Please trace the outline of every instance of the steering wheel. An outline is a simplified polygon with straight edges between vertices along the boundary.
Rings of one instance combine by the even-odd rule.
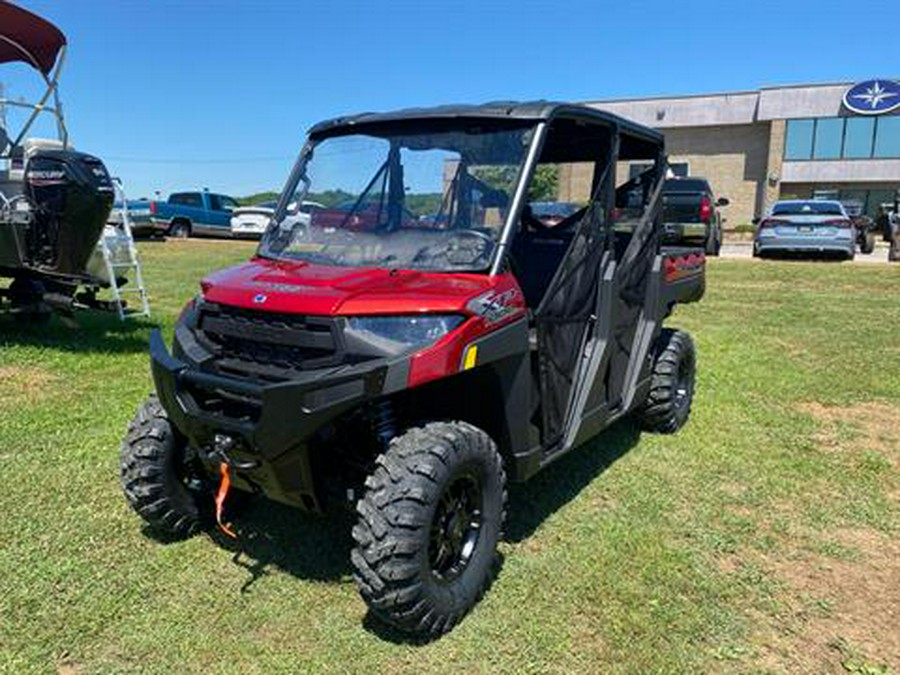
[[[482,240],[489,245],[494,245],[494,238],[489,234],[483,231],[476,229],[461,229],[459,230],[452,230],[451,233],[452,237],[467,236],[474,236]]]
[[[451,231],[445,246],[428,246],[419,251],[413,258],[413,262],[419,262],[428,258],[444,258],[454,264],[451,257],[454,251],[450,244],[454,238],[461,237],[473,237],[483,242],[485,247],[494,245],[494,239],[490,234],[474,229],[462,229]],[[473,260],[473,261],[482,255],[484,248]]]

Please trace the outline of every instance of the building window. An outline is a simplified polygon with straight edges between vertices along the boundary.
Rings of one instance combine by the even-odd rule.
[[[900,158],[900,115],[876,118],[856,117],[787,120],[784,160],[826,160],[841,159]]]
[[[843,118],[833,118],[829,119],[817,119],[815,125],[813,152],[813,159],[840,159],[841,153],[843,136],[844,122]]]
[[[814,120],[788,120],[787,125],[785,148],[785,160],[802,160],[811,158],[814,122]]]
[[[900,158],[900,117],[896,116],[884,117],[878,119],[875,134],[874,153],[874,157],[881,158]]]
[[[843,157],[848,158],[870,158],[872,155],[872,149],[875,125],[875,118],[855,117],[853,118],[847,118],[844,138]]]

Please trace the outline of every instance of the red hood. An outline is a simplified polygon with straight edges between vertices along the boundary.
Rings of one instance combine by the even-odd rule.
[[[204,298],[212,302],[264,311],[295,313],[307,315],[346,315],[463,312],[470,300],[490,290],[504,290],[516,284],[509,275],[493,276],[478,274],[447,274],[317,265],[303,262],[276,261],[257,257],[250,262],[213,273],[201,282]]]

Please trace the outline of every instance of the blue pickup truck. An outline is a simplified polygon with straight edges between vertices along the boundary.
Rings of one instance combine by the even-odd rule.
[[[214,236],[231,237],[230,223],[232,213],[239,205],[232,197],[205,191],[172,193],[166,201],[129,200],[127,204],[129,218],[134,234],[141,236],[160,236],[165,235],[182,238],[193,236]]]

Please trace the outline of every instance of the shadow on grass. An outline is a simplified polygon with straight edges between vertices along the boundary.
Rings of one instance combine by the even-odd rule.
[[[276,503],[259,496],[251,498],[233,523],[239,539],[231,539],[214,528],[210,529],[210,536],[219,546],[233,553],[233,563],[248,570],[250,576],[241,588],[241,592],[247,592],[257,580],[267,575],[270,568],[276,568],[299,578],[321,581],[340,581],[349,579],[351,572],[350,562],[352,514],[339,511],[323,515],[306,513],[298,509]]]
[[[505,541],[518,543],[531,536],[544,520],[575,497],[583,488],[637,444],[641,433],[633,421],[627,419],[621,421],[588,442],[567,454],[548,466],[527,482],[511,485],[509,492]]]
[[[121,321],[115,313],[98,310],[88,310],[76,313],[71,319],[53,315],[45,324],[29,324],[19,322],[14,315],[0,312],[0,347],[9,344],[36,346],[74,353],[93,353],[128,354],[148,351],[149,330],[159,326],[151,320],[136,317]]]
[[[352,571],[350,560],[352,541],[350,533],[354,520],[353,512],[340,510],[324,515],[314,515],[255,496],[234,520],[239,539],[230,539],[213,528],[209,535],[218,546],[233,553],[233,562],[248,571],[249,575],[240,592],[248,592],[254,583],[274,568],[303,579],[328,582],[349,581]],[[569,502],[588,484],[638,443],[640,433],[633,423],[626,421],[618,423],[595,439],[558,460],[528,482],[511,486],[509,496],[506,541],[517,543],[529,537],[545,519]],[[363,622],[363,628],[391,644],[424,645],[438,638],[412,636],[396,629],[368,611]],[[145,534],[164,544],[168,541],[147,531]],[[502,570],[503,558],[499,556],[497,575]]]

